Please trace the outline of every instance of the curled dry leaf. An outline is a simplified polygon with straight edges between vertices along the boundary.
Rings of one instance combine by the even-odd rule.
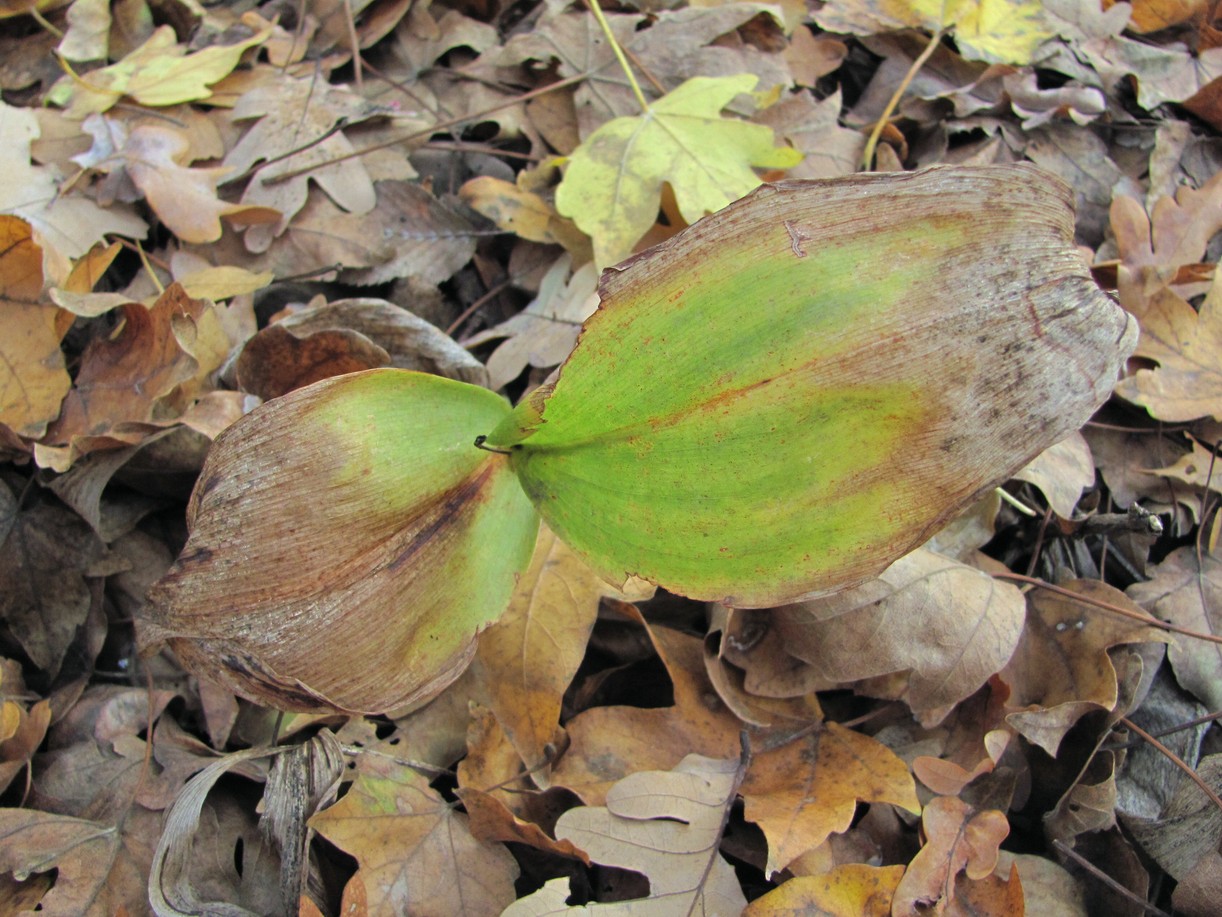
[[[549,526],[612,583],[634,573],[672,591],[742,607],[773,605],[862,582],[920,543],[963,506],[1081,425],[1107,396],[1135,339],[1136,325],[1093,284],[1074,246],[1069,188],[1032,166],[947,169],[767,186],[603,276],[602,301],[553,388],[526,400],[489,436],[489,444],[512,452],[510,462]]]
[[[471,430],[501,419],[509,407],[493,392],[429,375],[393,370],[374,370],[328,379],[256,409],[219,437],[203,470],[188,511],[192,530],[188,544],[167,577],[152,590],[140,633],[144,645],[167,642],[187,664],[245,696],[282,709],[391,710],[436,694],[457,677],[472,657],[476,633],[500,614],[534,545],[537,518],[501,456],[473,449]]]

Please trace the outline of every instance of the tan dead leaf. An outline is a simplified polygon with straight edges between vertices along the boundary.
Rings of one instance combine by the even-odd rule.
[[[533,191],[525,190],[516,184],[490,176],[479,176],[468,181],[459,190],[460,198],[478,212],[492,221],[500,228],[528,240],[548,244],[561,244],[580,264],[591,259],[592,253],[589,240],[571,221],[559,215],[554,207]]]
[[[1206,425],[1206,429],[1197,431],[1197,435],[1191,438],[1192,451],[1180,455],[1176,461],[1166,467],[1153,467],[1148,469],[1150,474],[1180,482],[1187,485],[1198,493],[1206,489],[1222,493],[1222,463],[1206,443],[1212,438],[1211,434],[1222,431],[1217,425]]]
[[[1156,369],[1140,369],[1117,385],[1116,392],[1125,398],[1143,406],[1155,417],[1170,422],[1186,421],[1209,415],[1222,420],[1222,275],[1217,275],[1198,311],[1170,288],[1164,287],[1150,297],[1140,318],[1141,332],[1136,355],[1157,361]]]
[[[582,660],[602,595],[629,601],[648,598],[653,587],[639,588],[629,595],[608,585],[545,526],[541,525],[531,565],[520,575],[509,605],[499,619],[480,635],[473,671],[484,697],[521,758],[532,771],[545,763],[561,738],[560,719],[562,699]],[[546,770],[533,775],[542,787],[549,783]]]
[[[71,387],[59,341],[68,328],[60,308],[42,300],[42,250],[33,239],[30,225],[19,217],[0,215],[0,312],[5,330],[0,346],[0,422],[20,436],[39,438],[59,413],[61,403]]]
[[[786,881],[778,888],[753,901],[743,913],[744,917],[891,917],[892,897],[904,871],[904,866],[875,867],[862,864],[848,864],[837,867],[823,875],[795,877]]]
[[[81,257],[109,233],[143,239],[149,227],[126,206],[104,208],[75,190],[61,194],[61,177],[54,167],[32,165],[30,158],[30,144],[42,133],[38,120],[32,110],[12,107],[0,102],[0,212],[14,214],[26,220],[34,230],[36,239],[43,247],[44,265],[55,264],[58,269],[45,270],[50,280],[59,281],[68,273],[63,259]]]
[[[487,387],[488,375],[484,365],[441,330],[404,308],[382,299],[374,298],[349,298],[307,308],[281,319],[277,324],[292,331],[296,335],[327,329],[349,329],[360,333],[387,352],[394,368],[425,372]]]
[[[688,752],[720,757],[736,753],[742,723],[720,703],[704,671],[702,640],[665,628],[649,628],[633,605],[619,605],[623,613],[647,629],[648,635],[669,673],[673,686],[674,706],[659,708],[624,706],[596,707],[583,711],[565,724],[571,745],[552,770],[551,785],[570,788],[589,804],[602,803],[610,784],[636,771],[673,768]]]
[[[275,222],[282,216],[273,208],[230,203],[217,198],[217,183],[231,170],[227,168],[188,168],[189,140],[173,128],[143,123],[131,131],[122,150],[128,175],[145,196],[153,210],[170,231],[187,243],[215,242],[222,233],[221,216],[243,224]]]
[[[246,343],[236,363],[238,383],[242,389],[266,401],[329,377],[390,365],[389,354],[362,334],[346,329],[324,329],[296,334],[278,322],[262,330]]]
[[[1116,825],[1117,792],[1116,781],[1116,753],[1107,750],[1098,752],[1088,760],[1070,787],[1058,801],[1055,807],[1044,815],[1044,830],[1049,840],[1059,840],[1071,844],[1082,835],[1106,830]]]
[[[1222,632],[1222,561],[1211,554],[1204,554],[1200,564],[1194,547],[1186,546],[1175,550],[1155,567],[1151,581],[1131,585],[1126,592],[1128,597],[1158,617],[1180,626],[1204,633],[1217,635]],[[1168,658],[1180,684],[1196,696],[1212,710],[1222,708],[1222,645],[1179,636],[1168,649]]]
[[[955,880],[955,896],[943,912],[950,917],[1024,917],[1026,912],[1025,891],[1017,866],[1011,866],[1006,878],[996,871],[975,881],[960,873]]]
[[[528,365],[538,368],[549,368],[559,365],[572,351],[583,323],[598,307],[597,283],[598,271],[591,261],[570,273],[572,258],[565,253],[556,261],[544,276],[537,295],[526,308],[500,324],[477,334],[465,343],[472,348],[493,340],[504,339],[487,361],[491,388],[496,390],[517,378]]]
[[[232,45],[216,45],[188,54],[186,46],[179,44],[174,28],[163,24],[141,45],[115,64],[89,72],[84,78],[69,73],[54,86],[47,96],[49,102],[66,107],[68,117],[81,120],[90,113],[107,111],[126,95],[142,105],[166,106],[207,98],[210,94],[209,86],[225,77],[236,67],[245,51],[260,44],[270,36],[270,28],[254,33]]]
[[[1208,4],[1205,0],[1131,0],[1130,5],[1129,22],[1132,29],[1139,33],[1153,32],[1186,22],[1203,11]],[[1105,10],[1115,5],[1118,0],[1103,0],[1102,5]]]
[[[906,765],[897,755],[874,739],[829,722],[806,737],[791,742],[777,750],[756,754],[740,791],[746,802],[745,818],[759,825],[768,841],[767,876],[775,875],[801,854],[822,844],[830,834],[847,831],[856,813],[857,803],[891,803],[915,814],[920,810],[915,785]]]
[[[65,399],[60,416],[49,428],[44,443],[59,450],[43,449],[38,458],[65,472],[77,456],[100,444],[109,447],[137,443],[152,430],[148,427],[177,414],[169,400],[178,387],[196,378],[201,365],[187,348],[200,341],[196,317],[205,323],[212,304],[189,298],[179,285],[170,286],[151,309],[135,302],[123,306],[123,326],[112,338],[96,338],[85,348],[73,389]],[[185,346],[178,334],[188,335],[189,345]]]
[[[1000,675],[1013,691],[1007,722],[1023,736],[1055,757],[1062,738],[1083,715],[1095,710],[1114,711],[1120,699],[1116,669],[1108,652],[1110,648],[1127,644],[1171,642],[1163,631],[1046,590],[1037,589],[1028,594],[1027,625],[1012,659]],[[1062,586],[1083,597],[1116,605],[1143,616],[1142,610],[1114,588],[1095,580],[1076,580]]]
[[[822,688],[856,685],[863,693],[902,698],[918,715],[935,723],[955,704],[974,693],[1010,659],[1022,630],[1025,603],[1017,589],[978,570],[921,548],[895,562],[877,579],[838,594],[772,610],[766,614],[738,612],[744,627],[759,625],[778,631],[785,653],[809,665]],[[749,672],[755,667],[752,651],[733,651],[733,632],[726,659]],[[904,677],[881,684],[857,684],[897,673]],[[861,653],[860,647],[869,645],[871,653]]]
[[[1174,486],[1167,480],[1152,473],[1151,469],[1175,466],[1190,451],[1180,437],[1155,430],[1131,432],[1089,425],[1083,432],[1089,443],[1094,459],[1118,507],[1127,507],[1138,502],[1156,512],[1166,511],[1161,507],[1171,507],[1177,500],[1198,509],[1200,494]]]
[[[1129,831],[1145,853],[1177,881],[1183,881],[1203,859],[1216,852],[1222,837],[1222,813],[1193,780],[1180,776],[1171,795],[1156,818],[1122,817],[1125,828]],[[1215,793],[1222,788],[1222,755],[1212,754],[1199,759],[1194,769],[1197,775]]]
[[[105,556],[105,547],[85,522],[57,502],[39,502],[19,513],[0,553],[0,618],[34,664],[49,676],[55,676],[79,627],[85,622],[90,606],[90,589],[86,578],[96,574],[93,567]]]
[[[38,700],[31,706],[20,664],[13,660],[0,658],[0,792],[4,791],[20,772],[30,766],[31,759],[41,746],[51,720],[51,706],[48,700]]]
[[[340,208],[351,214],[366,214],[376,205],[374,184],[360,158],[344,158],[355,151],[351,142],[338,127],[389,114],[387,109],[376,106],[344,86],[330,84],[312,75],[302,79],[282,78],[243,94],[233,111],[233,118],[239,121],[257,119],[221,163],[235,176],[255,170],[242,196],[242,204],[274,208],[281,216],[277,223],[252,228],[245,236],[250,251],[265,251],[306,204],[309,181],[314,180]],[[307,172],[277,183],[271,180],[305,168]]]
[[[1030,854],[1015,854],[1004,850],[1000,853],[997,871],[1008,876],[1012,865],[1017,867],[1021,879],[1026,909],[1032,916],[1057,914],[1061,917],[1087,917],[1086,901],[1087,897],[1084,885],[1068,872],[1064,867],[1047,857]]]
[[[640,872],[649,878],[649,899],[587,905],[586,913],[622,915],[640,914],[642,906],[657,914],[740,914],[747,903],[733,868],[719,853],[722,833],[743,772],[739,761],[713,759],[694,754],[685,756],[671,771],[638,772],[622,779],[608,790],[605,807],[578,807],[562,814],[556,824],[556,836],[578,845],[594,862]],[[564,911],[567,879],[549,881],[540,891],[516,902],[503,912],[503,917],[525,917]]]
[[[512,856],[500,845],[479,843],[471,834],[467,819],[428,785],[428,778],[399,762],[382,749],[369,749],[357,759],[357,776],[346,797],[312,818],[309,825],[357,859],[358,876],[364,884],[371,913],[465,914],[498,913],[515,899],[514,882],[519,870]]]
[[[895,892],[892,914],[901,915],[924,913],[947,913],[954,898],[957,877],[964,872],[969,879],[980,880],[990,875],[996,866],[1000,844],[1010,832],[1005,813],[994,810],[979,811],[955,797],[938,797],[928,802],[921,816],[926,842],[909,864]]]
[[[802,161],[788,170],[786,176],[796,179],[830,178],[852,174],[858,169],[866,142],[864,133],[840,126],[842,103],[841,92],[838,87],[830,96],[817,100],[808,88],[784,97],[776,104],[765,109],[756,116],[756,121],[772,128],[777,135],[803,154]]]
[[[1082,434],[1076,432],[1066,439],[1044,451],[1025,467],[1014,474],[1015,478],[1033,484],[1042,492],[1050,507],[1061,519],[1070,519],[1083,491],[1095,482],[1095,465],[1088,445]]]

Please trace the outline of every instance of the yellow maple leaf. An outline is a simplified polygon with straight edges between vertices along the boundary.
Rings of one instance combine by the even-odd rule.
[[[664,182],[672,186],[681,215],[690,223],[752,191],[761,181],[751,167],[789,168],[801,161],[801,154],[789,147],[776,147],[771,128],[721,116],[720,111],[739,94],[751,91],[758,79],[750,73],[732,76],[692,78],[655,102],[642,115],[617,118],[603,125],[573,152],[564,178],[556,193],[556,208],[592,238],[596,263],[601,267],[621,261],[655,222]]]

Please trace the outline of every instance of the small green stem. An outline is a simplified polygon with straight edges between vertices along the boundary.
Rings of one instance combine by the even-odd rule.
[[[614,35],[602,11],[598,0],[586,0],[588,6],[596,19],[609,43],[628,81],[632,91],[644,113],[648,114],[650,110],[649,105],[643,94],[641,89],[634,76],[623,50]]]

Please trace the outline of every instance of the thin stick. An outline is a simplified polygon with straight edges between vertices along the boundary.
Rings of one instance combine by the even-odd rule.
[[[1169,759],[1175,766],[1183,771],[1202,791],[1217,808],[1222,812],[1222,800],[1187,763],[1163,743],[1134,723],[1128,717],[1122,717],[1118,721]]]
[[[631,89],[644,114],[649,114],[650,108],[637,82],[622,48],[616,39],[601,9],[598,0],[585,0],[609,43],[623,72],[625,73]]]
[[[991,574],[996,578],[1011,580],[1024,583],[1050,591],[1062,596],[1111,613],[1138,621],[1146,625],[1212,643],[1222,644],[1222,637],[1195,631],[1094,599],[1026,575],[1008,572]]]
[[[945,33],[944,29],[940,28],[932,35],[929,43],[920,55],[916,58],[877,121],[867,141],[863,155],[863,167],[867,170],[872,169],[875,151],[882,132],[916,74],[934,53]]]

